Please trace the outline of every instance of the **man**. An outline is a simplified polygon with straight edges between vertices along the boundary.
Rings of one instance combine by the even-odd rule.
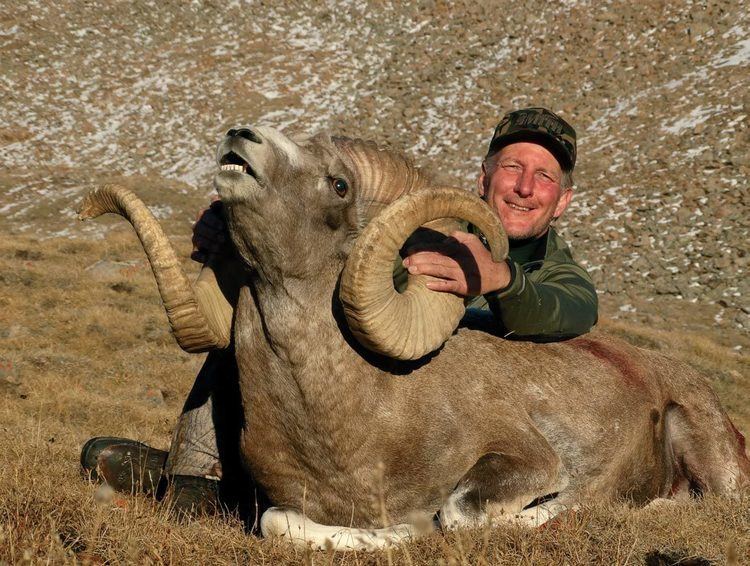
[[[574,129],[559,116],[543,108],[530,108],[507,113],[495,130],[478,179],[478,192],[501,219],[510,243],[508,260],[494,263],[479,233],[456,232],[438,246],[410,251],[402,266],[412,274],[426,274],[436,278],[427,285],[435,291],[454,293],[468,298],[467,325],[481,311],[492,311],[492,331],[510,339],[549,341],[565,339],[587,332],[597,321],[597,297],[592,281],[584,269],[574,261],[569,249],[551,225],[563,214],[572,199],[572,173],[576,159],[576,137]],[[172,482],[172,503],[178,511],[188,512],[192,508],[212,508],[222,499],[218,487],[236,484],[224,492],[236,492],[240,483],[247,492],[247,478],[243,481],[235,442],[242,416],[230,380],[221,378],[236,375],[233,352],[211,352],[198,377],[178,423],[169,454],[126,439],[94,438],[84,446],[80,460],[85,471],[101,476],[115,488],[127,491],[134,489],[158,491],[156,483],[164,470],[161,486]],[[225,247],[224,226],[218,202],[200,216],[194,228],[195,259],[204,260],[207,254],[221,252]],[[132,482],[133,472],[146,481]]]
[[[440,279],[427,285],[434,290],[473,297],[468,307],[491,309],[500,331],[509,338],[549,341],[573,337],[587,332],[597,321],[597,298],[593,283],[584,269],[574,261],[568,247],[552,227],[552,222],[561,216],[571,201],[573,184],[572,173],[576,158],[575,130],[558,116],[543,108],[530,108],[508,113],[496,128],[478,179],[479,193],[500,217],[509,239],[510,246],[508,261],[494,263],[489,252],[477,236],[470,233],[456,232],[442,250],[416,253],[406,258],[404,264],[410,272],[431,275]],[[469,274],[462,266],[473,264],[478,267]]]

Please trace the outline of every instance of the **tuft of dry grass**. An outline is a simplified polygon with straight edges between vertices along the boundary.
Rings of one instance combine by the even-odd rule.
[[[720,563],[750,561],[750,495],[736,502],[714,496],[695,502],[632,510],[627,504],[590,505],[547,528],[532,530],[509,526],[435,534],[381,553],[312,552],[293,548],[276,540],[261,540],[246,534],[236,516],[212,517],[181,524],[170,518],[166,510],[145,497],[118,496],[107,502],[97,503],[95,486],[81,476],[77,466],[81,446],[90,436],[110,434],[135,438],[161,448],[167,447],[177,415],[203,357],[184,354],[171,339],[153,279],[135,237],[128,229],[112,229],[106,240],[49,239],[38,241],[30,237],[5,234],[0,241],[0,449],[5,459],[0,476],[0,559],[12,563],[159,563],[266,564],[289,563],[322,564],[513,564],[580,563],[639,564],[649,557],[662,563],[697,556]],[[710,332],[674,331],[607,319],[605,311],[601,329],[647,348],[663,350],[698,367],[713,383],[740,431],[750,432],[750,360],[712,338]],[[128,263],[128,267],[108,275],[85,269],[100,260]],[[187,258],[190,242],[186,237],[174,241],[179,252]],[[198,268],[186,261],[185,268],[194,275]],[[148,393],[154,389],[161,391],[163,400]]]

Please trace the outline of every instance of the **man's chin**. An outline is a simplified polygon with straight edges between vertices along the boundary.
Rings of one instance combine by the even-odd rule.
[[[534,235],[534,231],[533,227],[527,226],[521,226],[510,224],[511,225],[505,226],[506,234],[509,240],[522,240],[532,238]]]
[[[537,227],[530,214],[524,218],[518,217],[521,215],[512,213],[510,214],[503,214],[499,216],[509,239],[527,239],[533,235]]]
[[[548,226],[540,230],[533,227],[517,228],[511,227],[506,229],[506,234],[509,240],[514,241],[536,239],[542,237],[548,231]]]
[[[525,240],[538,238],[544,235],[548,230],[550,222],[545,223],[543,219],[534,218],[522,219],[511,217],[500,217],[509,240]]]

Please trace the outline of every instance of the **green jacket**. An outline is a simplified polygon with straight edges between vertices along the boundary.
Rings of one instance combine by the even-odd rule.
[[[537,241],[511,242],[508,261],[511,271],[511,283],[504,289],[471,299],[466,306],[469,311],[474,309],[491,310],[497,327],[493,333],[512,339],[540,341],[554,341],[574,337],[588,332],[597,321],[598,301],[594,284],[585,269],[575,262],[569,248],[551,226],[548,233]]]
[[[583,334],[589,331],[597,321],[598,299],[592,280],[584,268],[575,262],[568,246],[551,227],[546,235],[536,240],[520,242],[511,242],[508,261],[511,271],[511,283],[504,289],[467,300],[467,311],[461,325],[480,328],[505,338],[544,342],[567,339]],[[406,288],[408,274],[397,257],[394,267],[394,281],[396,288],[400,291]]]

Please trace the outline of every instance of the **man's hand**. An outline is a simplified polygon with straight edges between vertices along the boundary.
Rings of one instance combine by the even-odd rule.
[[[209,207],[200,211],[196,217],[196,221],[193,226],[193,250],[190,258],[199,263],[205,263],[211,255],[226,253],[230,244],[226,226],[223,215],[223,204],[217,196],[213,198]]]
[[[475,296],[502,289],[510,283],[511,273],[508,265],[505,261],[498,263],[493,261],[490,253],[484,246],[477,236],[465,232],[455,231],[441,243],[429,245],[424,249],[411,248],[407,250],[408,257],[403,260],[403,264],[411,274],[420,274],[432,276],[437,279],[427,282],[427,287],[436,291],[453,293],[463,296]]]

